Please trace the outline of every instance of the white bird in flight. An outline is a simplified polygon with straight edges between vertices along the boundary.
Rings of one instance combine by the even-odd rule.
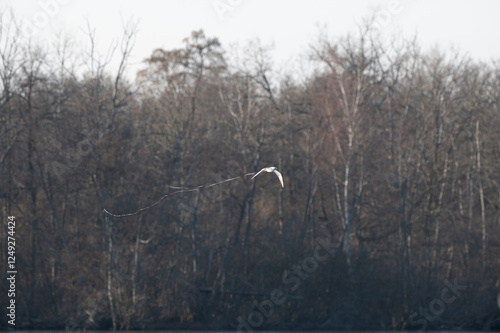
[[[283,178],[281,174],[277,169],[276,167],[267,167],[265,168],[264,168],[255,174],[251,179],[253,179],[262,172],[264,171],[269,172],[274,172],[277,176],[278,177],[283,188],[284,188]]]

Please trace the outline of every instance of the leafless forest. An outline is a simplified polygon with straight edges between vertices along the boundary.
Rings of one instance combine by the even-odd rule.
[[[127,66],[137,28],[128,24],[113,53],[123,60],[118,70],[111,70],[108,59],[98,57],[92,48],[75,55],[71,40],[53,44],[38,44],[20,39],[15,27],[2,24],[0,38],[0,198],[2,227],[2,304],[7,304],[7,216],[16,217],[16,328],[93,329],[154,329],[167,328],[256,330],[261,329],[387,330],[448,329],[499,329],[500,323],[497,295],[500,290],[500,62],[481,63],[458,52],[439,50],[423,51],[417,40],[382,39],[369,24],[346,36],[333,38],[319,35],[302,61],[312,70],[307,74],[283,70],[271,61],[271,50],[255,42],[231,51],[218,39],[198,30],[187,36],[181,49],[154,49],[133,83],[127,79]],[[273,174],[264,173],[253,180],[244,175],[274,165],[284,174],[284,189]],[[134,215],[119,217],[107,215],[133,213],[160,200],[157,204]],[[96,37],[89,28],[90,46]],[[8,327],[5,315],[1,318],[2,327]]]

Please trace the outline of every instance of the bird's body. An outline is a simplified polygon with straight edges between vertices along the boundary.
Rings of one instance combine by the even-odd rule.
[[[277,169],[276,167],[266,167],[261,170],[254,175],[253,176],[251,179],[253,179],[262,172],[264,171],[269,172],[274,172],[277,176],[278,177],[283,188],[284,188],[283,178],[281,174]]]

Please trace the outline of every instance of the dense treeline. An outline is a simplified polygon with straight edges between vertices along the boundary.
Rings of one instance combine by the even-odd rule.
[[[68,42],[49,48],[25,42],[3,24],[0,39],[0,162],[1,174],[0,195],[3,224],[2,248],[7,249],[7,216],[16,216],[16,327],[83,329],[205,328],[250,330],[255,329],[487,329],[499,327],[500,314],[495,301],[499,290],[500,178],[500,67],[498,63],[484,64],[459,54],[439,51],[422,52],[415,41],[383,41],[370,27],[363,27],[355,34],[336,39],[320,38],[309,51],[312,74],[277,73],[268,50],[254,43],[230,56],[216,38],[209,38],[201,31],[193,32],[181,49],[153,51],[134,83],[126,81],[126,65],[134,40],[135,28],[129,25],[115,54],[123,59],[117,71],[109,71],[109,63],[90,52],[77,61]],[[130,217],[111,217],[103,209],[116,214],[134,212],[177,190],[172,187],[194,188],[241,176],[231,181],[167,196],[154,206]],[[244,175],[275,165],[284,175],[284,189],[273,174],[263,174],[252,181]],[[2,282],[2,299],[7,302],[7,285]],[[7,267],[7,254],[1,258],[1,267]]]

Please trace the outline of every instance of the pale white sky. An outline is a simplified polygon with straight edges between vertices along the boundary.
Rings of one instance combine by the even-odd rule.
[[[357,23],[378,9],[378,27],[382,34],[389,36],[395,32],[408,36],[418,33],[419,42],[423,46],[437,44],[444,48],[454,46],[480,60],[500,59],[500,44],[498,40],[500,29],[500,1],[494,0],[465,1],[461,0],[448,1],[416,0],[363,0],[351,1],[323,0],[277,1],[253,0],[169,0],[161,1],[143,0],[139,1],[127,0],[0,0],[0,11],[12,7],[17,18],[37,29],[33,39],[46,43],[60,31],[81,42],[82,48],[85,41],[86,17],[96,30],[97,47],[101,54],[105,54],[112,40],[122,35],[122,22],[133,18],[139,21],[139,29],[128,72],[129,77],[134,77],[136,71],[142,67],[141,61],[150,55],[153,50],[159,47],[169,49],[181,47],[183,38],[187,37],[194,30],[203,29],[208,37],[218,37],[225,48],[236,42],[243,44],[250,39],[259,38],[262,44],[274,43],[274,55],[277,66],[306,52],[308,46],[317,39],[321,27],[325,27],[329,35],[338,36],[355,31]]]

